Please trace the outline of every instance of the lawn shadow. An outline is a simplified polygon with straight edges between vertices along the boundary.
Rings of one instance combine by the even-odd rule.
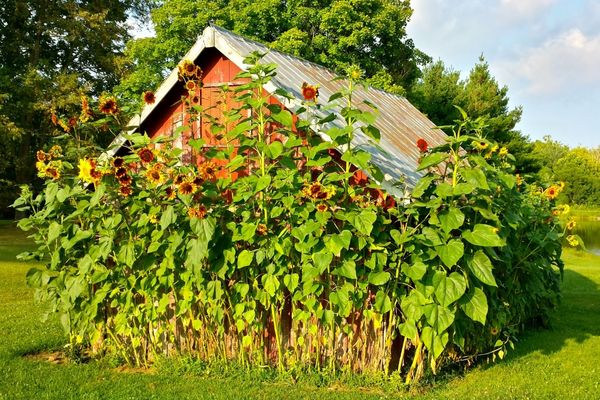
[[[565,269],[563,281],[561,287],[561,301],[557,309],[551,313],[549,326],[543,328],[541,325],[528,327],[519,335],[518,340],[515,344],[515,350],[508,353],[506,361],[514,361],[535,352],[548,355],[558,352],[570,342],[581,343],[594,336],[600,336],[600,285],[588,277],[572,269]]]

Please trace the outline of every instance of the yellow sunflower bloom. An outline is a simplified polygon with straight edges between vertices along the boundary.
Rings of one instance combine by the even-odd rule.
[[[79,172],[78,178],[87,183],[93,183],[95,180],[92,174],[94,168],[94,164],[92,160],[85,158],[80,159],[78,164]]]

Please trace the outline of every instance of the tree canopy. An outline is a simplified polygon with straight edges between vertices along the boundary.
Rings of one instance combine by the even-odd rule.
[[[121,93],[133,99],[143,90],[156,87],[196,40],[211,20],[217,25],[262,42],[276,49],[295,55],[331,68],[340,72],[355,65],[364,71],[365,77],[386,88],[400,92],[410,87],[420,74],[419,67],[428,61],[428,57],[415,48],[413,41],[407,37],[406,26],[412,13],[409,1],[383,0],[293,0],[285,2],[270,0],[256,2],[245,0],[190,1],[182,0],[166,0],[151,13],[156,37],[133,40],[128,45],[127,53],[131,61],[130,72],[119,87]]]
[[[515,128],[521,117],[522,107],[509,108],[508,86],[500,86],[491,73],[487,62],[482,55],[464,80],[460,78],[460,72],[447,68],[441,60],[426,66],[423,70],[422,77],[414,84],[409,94],[410,100],[435,123],[441,126],[454,124],[460,115],[455,106],[462,107],[471,118],[482,118],[486,126],[484,130],[485,136],[507,147],[516,158],[516,168],[521,172],[536,172],[539,167],[530,156],[532,146],[528,138]]]
[[[43,145],[56,130],[49,120],[52,111],[68,115],[80,101],[80,95],[84,93],[95,95],[110,90],[120,81],[123,60],[122,49],[129,38],[127,22],[128,18],[145,13],[152,2],[137,0],[117,0],[108,2],[65,0],[5,0],[0,8],[0,146],[0,188],[2,192],[16,192],[8,188],[13,183],[30,183],[33,179],[34,150]],[[0,208],[5,208],[7,199],[0,204]]]

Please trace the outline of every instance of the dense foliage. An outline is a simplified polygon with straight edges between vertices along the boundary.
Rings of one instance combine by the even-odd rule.
[[[248,81],[233,92],[241,107],[225,111],[225,120],[215,121],[211,131],[222,138],[223,147],[205,148],[202,139],[189,140],[192,164],[181,164],[182,150],[171,146],[172,138],[151,139],[141,134],[127,134],[130,154],[116,157],[77,154],[78,146],[72,147],[78,168],[66,161],[59,146],[38,153],[38,171],[48,179],[43,194],[34,195],[26,189],[14,206],[31,214],[18,225],[32,232],[40,249],[30,256],[48,260],[45,268],[33,268],[27,280],[60,318],[74,345],[92,346],[96,351],[118,353],[129,364],[146,365],[158,354],[190,353],[204,360],[235,360],[244,365],[274,364],[280,369],[311,368],[354,371],[397,371],[409,382],[421,377],[428,365],[434,372],[447,363],[472,360],[482,355],[503,357],[518,333],[532,320],[545,320],[559,299],[561,237],[566,233],[553,202],[561,187],[553,186],[543,191],[518,180],[508,151],[483,138],[479,126],[465,118],[442,147],[431,149],[422,138],[416,144],[422,153],[419,169],[424,174],[409,198],[397,201],[357,174],[356,166],[377,178],[380,174],[369,162],[370,154],[348,146],[358,128],[376,140],[375,114],[359,110],[351,99],[355,82],[349,80],[349,88],[328,100],[343,105],[342,113],[313,122],[316,96],[315,87],[304,85],[305,106],[296,116],[271,102],[261,87],[275,75],[275,66],[256,64],[238,77]],[[188,61],[179,69],[186,86],[201,85],[197,68]],[[193,104],[190,96],[181,98],[189,112],[199,118],[205,110]],[[326,133],[332,142],[322,141],[318,132]],[[105,104],[105,112],[117,111]]]
[[[340,72],[355,64],[376,84],[387,89],[401,92],[410,87],[419,75],[419,67],[428,61],[428,57],[415,48],[413,41],[407,37],[406,26],[412,13],[409,1],[374,0],[328,0],[308,1],[304,0],[251,2],[244,0],[198,1],[176,0],[166,0],[151,13],[155,37],[134,39],[128,45],[127,54],[132,65],[131,73],[121,83],[119,90],[124,96],[137,100],[139,91],[157,87],[167,72],[174,68],[182,55],[190,48],[211,20],[218,25],[266,44],[271,47],[306,59]]]
[[[522,107],[509,108],[508,87],[500,85],[490,72],[488,62],[481,56],[464,80],[460,80],[460,72],[447,68],[441,60],[423,67],[422,76],[410,89],[408,96],[412,103],[435,123],[440,126],[451,126],[461,117],[456,105],[465,110],[471,118],[481,118],[486,122],[482,132],[486,137],[508,148],[515,158],[515,168],[521,173],[534,173],[541,167],[530,156],[533,147],[528,138],[515,128],[521,118]],[[451,135],[451,130],[446,128],[447,133]]]
[[[48,142],[49,138],[64,131],[50,122],[50,115],[54,112],[67,115],[65,122],[72,117],[77,116],[74,112],[80,104],[80,95],[98,95],[114,86],[121,78],[123,59],[122,51],[129,37],[127,20],[133,16],[145,13],[153,1],[123,0],[109,2],[64,0],[3,0],[0,12],[0,216],[6,219],[11,213],[8,206],[14,199],[18,184],[34,182],[35,174],[31,167],[35,157],[35,150]]]

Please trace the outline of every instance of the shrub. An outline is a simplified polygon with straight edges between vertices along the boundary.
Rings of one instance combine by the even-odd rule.
[[[352,100],[355,82],[328,101],[346,104],[340,114],[317,120],[313,92],[296,117],[279,105],[273,104],[261,87],[275,75],[274,65],[260,65],[254,56],[250,69],[239,76],[248,82],[232,90],[223,87],[224,96],[234,96],[241,106],[225,111],[223,119],[213,121],[212,132],[222,138],[223,147],[206,148],[202,139],[189,140],[190,151],[175,148],[172,137],[151,139],[138,133],[125,135],[129,154],[116,156],[74,153],[71,165],[55,147],[38,167],[47,180],[43,193],[36,195],[25,189],[14,206],[31,214],[19,226],[32,232],[40,249],[30,256],[47,260],[45,267],[31,269],[26,278],[59,317],[74,344],[90,345],[98,352],[118,353],[128,364],[148,365],[156,356],[187,353],[204,360],[235,360],[244,366],[274,364],[281,370],[314,367],[361,372],[398,370],[409,382],[422,376],[427,364],[435,372],[442,364],[473,360],[483,354],[502,357],[527,321],[545,319],[559,299],[560,238],[565,234],[554,209],[554,186],[544,192],[523,183],[514,175],[513,156],[482,137],[482,124],[464,117],[446,144],[432,149],[423,141],[416,143],[422,154],[419,168],[424,174],[409,198],[393,199],[371,181],[359,178],[357,167],[379,180],[382,174],[369,162],[370,154],[349,146],[357,129],[377,139],[374,114],[355,107]],[[207,112],[184,96],[182,100],[193,118],[176,132],[176,137]],[[187,77],[182,66],[182,79],[201,85],[197,72]],[[315,132],[327,134],[331,141],[324,141]],[[342,127],[329,124],[338,117]],[[59,174],[48,170],[54,164]]]

